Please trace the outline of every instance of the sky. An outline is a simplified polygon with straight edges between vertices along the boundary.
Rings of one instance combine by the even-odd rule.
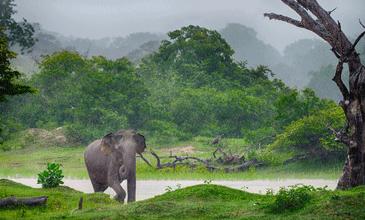
[[[279,0],[15,0],[18,12],[17,18],[25,17],[28,21],[39,23],[44,29],[68,36],[97,39],[107,37],[125,36],[134,32],[150,32],[165,33],[190,24],[203,26],[213,29],[220,29],[230,22],[239,23],[255,29],[258,33],[259,38],[275,47],[282,52],[286,45],[303,38],[315,38],[314,34],[308,31],[300,29],[278,21],[271,21],[263,17],[264,12],[274,12],[297,17],[290,9]],[[355,36],[363,30],[357,21],[361,18],[365,23],[365,0],[318,0],[326,9],[331,10],[336,7],[336,11],[332,13],[335,19],[341,21],[343,30],[350,36]]]

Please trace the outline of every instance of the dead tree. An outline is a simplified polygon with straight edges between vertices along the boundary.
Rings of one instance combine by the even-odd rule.
[[[337,188],[344,189],[353,187],[365,184],[365,68],[362,64],[355,48],[360,39],[365,35],[365,32],[361,33],[352,44],[342,30],[340,22],[336,22],[331,16],[332,11],[325,10],[316,0],[280,0],[285,4],[296,12],[300,16],[299,20],[294,19],[283,15],[272,13],[265,13],[264,16],[268,18],[285,22],[298,27],[306,29],[314,33],[331,45],[333,53],[339,60],[333,80],[337,85],[342,94],[343,98],[340,104],[346,116],[348,127],[348,132],[340,134],[342,136],[336,138],[341,141],[348,146],[347,158],[343,170],[343,174],[338,183]],[[343,64],[348,64],[349,74],[349,87],[343,82],[342,77]],[[365,27],[360,22],[361,26]]]

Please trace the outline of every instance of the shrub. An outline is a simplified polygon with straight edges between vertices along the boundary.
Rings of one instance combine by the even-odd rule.
[[[271,209],[275,212],[290,211],[297,210],[304,207],[311,199],[312,197],[311,191],[312,192],[317,190],[313,186],[299,185],[293,185],[295,186],[290,186],[287,188],[282,187],[279,191],[275,197],[275,202],[271,205]]]
[[[275,141],[270,145],[271,149],[291,150],[297,153],[306,153],[312,156],[319,156],[324,155],[330,152],[334,152],[343,151],[344,153],[345,148],[342,144],[335,142],[335,137],[328,127],[331,127],[337,130],[341,129],[345,123],[344,115],[342,109],[338,105],[324,110],[317,112],[293,122],[286,127],[283,133],[277,135]]]
[[[62,179],[64,177],[60,168],[61,166],[61,164],[53,163],[48,163],[47,165],[47,169],[42,172],[38,174],[38,179],[37,183],[42,185],[43,188],[53,188],[58,186],[63,183]]]

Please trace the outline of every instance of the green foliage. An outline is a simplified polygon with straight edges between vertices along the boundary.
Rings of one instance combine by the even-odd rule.
[[[265,101],[248,94],[243,90],[227,90],[223,92],[210,88],[201,88],[199,89],[186,89],[181,92],[179,96],[175,98],[171,105],[171,112],[173,121],[184,131],[192,133],[193,135],[214,136],[217,134],[221,133],[236,137],[242,136],[244,129],[254,129],[259,127],[263,121],[260,117],[261,115],[270,114],[269,109],[265,108]]]
[[[354,189],[343,191],[322,191],[322,190],[310,192],[312,199],[306,204],[304,208],[297,211],[289,212],[270,212],[267,206],[271,204],[275,198],[271,195],[262,195],[250,193],[239,190],[217,185],[211,184],[198,185],[184,188],[163,194],[150,199],[122,205],[109,197],[108,195],[101,193],[86,194],[71,189],[67,187],[60,187],[48,189],[36,189],[8,180],[0,180],[0,198],[2,198],[14,195],[18,197],[28,197],[46,195],[48,196],[47,206],[12,208],[0,209],[0,215],[5,219],[14,219],[18,218],[37,219],[159,219],[176,219],[177,216],[184,219],[299,219],[364,219],[365,215],[363,205],[365,201],[364,192],[364,187],[358,187]],[[83,210],[75,210],[80,197],[83,197],[84,205]]]
[[[64,177],[62,173],[61,164],[55,163],[47,163],[47,169],[42,172],[38,174],[38,178],[37,183],[42,185],[43,188],[53,188],[58,186],[63,183],[62,179]]]
[[[136,68],[125,58],[108,60],[103,57],[85,58],[74,52],[63,51],[45,57],[41,63],[39,73],[34,74],[28,82],[40,91],[36,95],[18,97],[2,108],[4,121],[11,125],[16,125],[20,128],[43,128],[52,129],[63,126],[68,140],[76,144],[85,144],[110,132],[123,128],[131,128],[140,129],[153,144],[162,145],[190,139],[197,136],[214,137],[219,134],[224,134],[226,138],[244,138],[256,148],[261,148],[274,140],[275,135],[291,123],[327,107],[331,103],[315,96],[314,91],[307,89],[301,92],[287,87],[279,80],[270,78],[271,71],[266,67],[248,68],[244,62],[234,62],[232,49],[218,32],[197,26],[187,26],[168,34],[170,40],[165,40],[156,52],[144,58]]]
[[[15,96],[21,94],[35,92],[32,88],[20,82],[21,73],[13,69],[11,65],[10,61],[16,57],[15,53],[9,50],[8,41],[4,35],[4,31],[0,24],[0,103],[8,100],[8,96]],[[0,147],[1,149],[1,144],[6,137],[1,134],[3,129],[8,131],[6,124],[9,124],[9,122],[4,122],[0,115]],[[4,10],[2,7],[0,10]],[[1,110],[1,105],[0,108]]]
[[[33,38],[34,30],[33,26],[24,18],[21,22],[18,22],[12,17],[18,12],[14,9],[16,5],[13,0],[4,0],[0,2],[0,28],[4,28],[6,31],[5,33],[3,32],[0,33],[0,37],[6,36],[11,46],[18,44],[21,48],[23,52],[23,50],[31,48],[34,44],[36,40]]]
[[[3,102],[7,100],[7,96],[12,96],[26,93],[34,91],[28,86],[23,85],[16,81],[21,77],[21,73],[17,71],[12,69],[10,62],[10,60],[15,58],[16,54],[9,50],[8,44],[6,38],[1,34],[4,30],[0,29],[0,102]]]
[[[155,57],[156,60],[173,64],[175,68],[189,69],[190,65],[194,65],[199,69],[205,71],[210,74],[216,72],[218,73],[225,70],[225,68],[229,68],[233,64],[232,56],[234,52],[227,43],[223,40],[218,32],[209,30],[198,26],[191,26],[184,27],[179,30],[173,31],[167,34],[170,37],[171,41],[166,40],[162,41],[159,51]],[[191,78],[186,74],[190,74],[193,72],[187,71],[184,78],[187,79]]]
[[[316,96],[314,91],[310,89],[305,89],[300,92],[294,89],[281,94],[280,95],[277,100],[274,104],[277,113],[275,118],[277,123],[279,127],[284,127],[292,122],[309,115],[313,113],[314,114],[320,110],[328,107],[329,106],[333,105],[333,102],[326,100],[322,100]]]
[[[170,40],[163,40],[160,47],[156,53],[143,61],[142,66],[146,75],[151,73],[149,65],[154,64],[153,68],[157,68],[157,74],[161,76],[176,74],[183,85],[187,85],[193,87],[202,87],[207,86],[221,89],[242,85],[248,85],[255,79],[267,79],[269,71],[266,67],[259,67],[256,69],[248,69],[244,63],[235,63],[232,56],[234,52],[228,44],[217,31],[213,31],[202,27],[190,25],[168,33]]]
[[[76,143],[86,143],[107,133],[122,128],[140,128],[146,119],[145,115],[148,110],[148,104],[145,99],[149,95],[143,83],[130,62],[124,58],[118,59],[114,61],[107,60],[102,57],[94,57],[90,59],[85,58],[76,53],[64,51],[46,57],[42,62],[40,67],[41,71],[33,75],[30,81],[39,91],[35,96],[29,97],[21,97],[14,101],[13,105],[8,105],[4,112],[20,121],[27,127],[47,127],[51,124],[58,127],[65,126],[68,138]]]
[[[292,211],[297,210],[302,208],[308,203],[309,203],[313,196],[313,192],[317,191],[321,191],[325,189],[320,188],[316,189],[315,187],[308,185],[293,185],[295,186],[290,186],[287,188],[282,187],[279,191],[275,196],[275,200],[273,204],[272,204],[270,208],[275,212],[277,213],[281,213],[287,211]]]
[[[276,149],[283,149],[303,153],[308,153],[313,156],[321,156],[329,152],[344,151],[345,149],[343,145],[334,141],[335,139],[334,135],[329,128],[330,127],[337,130],[341,129],[345,123],[344,113],[340,107],[333,105],[332,107],[313,113],[289,124],[285,129],[283,133],[279,134],[271,145],[271,148]]]

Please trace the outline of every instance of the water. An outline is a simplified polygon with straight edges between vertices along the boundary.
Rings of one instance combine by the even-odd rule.
[[[317,187],[322,187],[326,186],[330,189],[335,189],[338,180],[307,179],[279,179],[277,180],[261,180],[239,181],[212,181],[211,184],[221,185],[237,189],[242,189],[249,192],[258,193],[262,194],[266,193],[267,189],[271,189],[276,192],[282,187],[286,187],[291,185],[300,184],[311,185]],[[176,189],[199,184],[204,184],[203,180],[138,180],[137,185],[136,200],[143,200],[165,193],[168,188]],[[92,193],[93,189],[90,181],[86,179],[64,179],[64,185],[73,188],[73,189],[87,193]],[[9,179],[25,185],[37,188],[41,187],[35,178],[7,178]],[[105,192],[113,197],[116,193],[109,187]],[[124,181],[121,186],[126,190],[126,181]]]

